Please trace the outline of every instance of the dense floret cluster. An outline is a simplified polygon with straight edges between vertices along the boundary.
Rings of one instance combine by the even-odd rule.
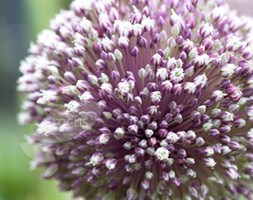
[[[247,18],[238,16],[219,0],[73,0],[70,10],[61,12],[51,23],[51,28],[40,33],[36,44],[32,44],[28,56],[21,64],[20,69],[23,75],[18,82],[18,89],[26,94],[26,100],[22,107],[24,111],[19,115],[20,123],[37,123],[35,132],[29,140],[38,148],[38,154],[33,165],[46,167],[44,177],[59,179],[61,190],[72,190],[76,196],[88,199],[167,200],[195,199],[200,200],[229,200],[242,198],[253,199],[253,188],[251,183],[253,176],[253,62],[253,25]]]

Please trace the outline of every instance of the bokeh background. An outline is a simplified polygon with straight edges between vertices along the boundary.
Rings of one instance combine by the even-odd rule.
[[[16,116],[19,110],[19,105],[23,96],[16,93],[16,80],[20,75],[18,68],[20,61],[26,56],[30,41],[34,41],[38,32],[45,28],[49,27],[50,19],[61,9],[68,8],[69,4],[71,0],[0,0],[0,200],[68,200],[72,199],[70,194],[59,192],[57,189],[57,183],[53,181],[45,181],[40,179],[40,170],[30,171],[30,165],[31,157],[25,145],[25,135],[33,132],[33,126],[28,126],[20,127],[16,121]],[[236,8],[240,14],[253,14],[253,0],[227,0],[235,10]]]

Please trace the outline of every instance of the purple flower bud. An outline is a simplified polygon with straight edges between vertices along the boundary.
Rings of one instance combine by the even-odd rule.
[[[138,53],[139,53],[139,49],[137,47],[133,47],[130,51],[130,53],[133,57],[137,57]]]
[[[76,78],[74,74],[71,72],[65,72],[64,75],[65,79],[71,83],[75,83],[76,82]]]
[[[147,46],[147,39],[143,37],[140,37],[137,42],[137,43],[139,47],[146,48]]]
[[[157,66],[161,64],[162,62],[162,57],[158,54],[156,54],[152,57],[151,62],[152,64]]]

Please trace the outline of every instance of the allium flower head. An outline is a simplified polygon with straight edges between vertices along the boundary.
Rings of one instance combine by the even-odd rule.
[[[253,200],[253,187],[251,182],[253,177],[253,62],[253,24],[245,17],[239,17],[219,0],[74,0],[69,10],[61,12],[51,23],[51,29],[43,31],[39,36],[37,43],[30,46],[30,56],[23,61],[20,68],[23,75],[19,80],[18,89],[26,94],[27,99],[23,106],[24,111],[20,116],[20,122],[25,123],[37,122],[36,130],[29,140],[39,149],[34,165],[47,167],[44,177],[59,179],[61,190],[72,190],[77,197],[83,197],[87,199],[168,200],[198,199],[223,200],[247,198]]]

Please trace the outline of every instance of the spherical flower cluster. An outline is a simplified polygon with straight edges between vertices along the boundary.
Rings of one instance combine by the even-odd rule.
[[[37,123],[35,132],[29,140],[39,149],[33,165],[46,167],[44,177],[59,179],[61,190],[72,190],[75,196],[88,199],[167,200],[205,200],[253,199],[253,127],[253,25],[247,17],[239,17],[219,0],[73,0],[69,11],[63,11],[52,21],[50,29],[44,31],[39,35],[37,43],[31,45],[30,54],[21,64],[20,69],[23,75],[18,82],[18,89],[26,94],[27,98],[22,107],[24,111],[19,115],[20,123]]]

